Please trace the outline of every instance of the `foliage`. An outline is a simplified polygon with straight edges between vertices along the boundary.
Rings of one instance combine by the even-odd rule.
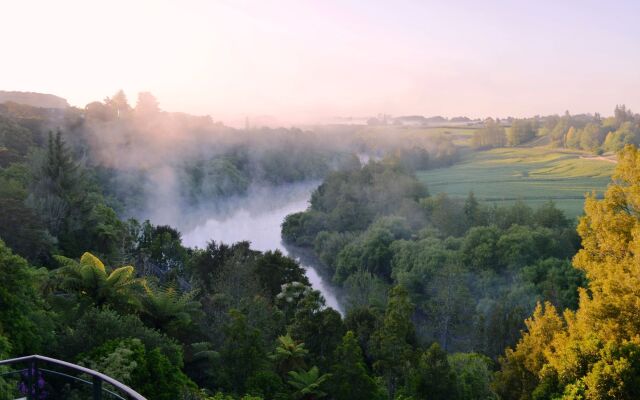
[[[507,143],[507,138],[504,127],[500,125],[499,121],[496,121],[489,117],[484,123],[484,127],[474,132],[471,142],[472,147],[476,149],[486,149],[494,147],[502,147]]]
[[[508,350],[502,362],[502,368],[496,381],[496,391],[505,398],[538,398],[561,397],[565,399],[585,398],[590,399],[630,399],[638,396],[638,345],[637,302],[638,283],[636,248],[636,235],[640,220],[638,212],[638,165],[640,161],[640,151],[628,145],[620,154],[620,162],[613,176],[613,181],[601,201],[592,196],[587,199],[584,216],[578,227],[583,247],[574,258],[574,265],[585,272],[589,286],[581,291],[576,312],[567,311],[561,318],[549,303],[543,309],[539,306],[531,319],[527,322],[528,330],[514,350]]]
[[[405,390],[407,392],[416,398],[425,398],[437,400],[457,399],[457,394],[456,375],[451,369],[447,357],[447,353],[435,342],[421,355]]]
[[[609,118],[568,115],[485,122],[485,127],[421,129],[387,126],[317,128],[320,134],[293,129],[230,129],[207,118],[162,111],[154,96],[143,92],[133,108],[122,91],[85,109],[44,112],[29,106],[0,105],[0,230],[7,243],[0,243],[0,353],[5,357],[37,352],[82,363],[124,381],[151,398],[337,399],[430,398],[465,399],[637,398],[640,372],[637,303],[638,150],[624,149],[614,181],[604,199],[590,197],[576,237],[572,220],[561,211],[568,200],[579,207],[583,190],[605,187],[611,163],[584,159],[581,151],[523,147],[543,143],[598,152],[637,142],[638,117],[622,106]],[[288,216],[283,225],[283,238],[314,253],[340,288],[346,316],[328,307],[319,292],[312,290],[300,264],[278,251],[258,252],[245,242],[228,245],[212,241],[203,249],[187,248],[176,228],[121,217],[142,214],[145,204],[191,206],[232,212],[235,201],[261,185],[282,185],[310,179],[325,179],[313,194],[308,210]],[[472,143],[477,149],[503,146],[506,139],[512,147],[458,153],[458,145]],[[160,182],[175,183],[175,197],[156,189]],[[493,376],[491,359],[511,347],[499,361],[500,371]],[[53,121],[66,132],[46,135]],[[58,269],[35,269],[9,247],[32,263]],[[459,160],[453,167],[424,172]],[[435,193],[452,192],[429,196],[424,183]]]
[[[46,272],[38,271],[28,265],[26,261],[18,255],[14,255],[8,247],[0,239],[0,305],[0,336],[4,345],[10,345],[11,353],[20,355],[39,352],[45,349],[47,342],[51,340],[53,335],[51,323],[47,321],[48,317],[41,297],[38,292],[39,286],[46,277]]]
[[[303,359],[307,356],[308,352],[304,347],[304,343],[297,343],[288,335],[278,337],[278,345],[273,353],[270,357],[275,363],[278,369],[281,373],[304,368],[305,364]]]
[[[290,379],[286,382],[295,389],[294,398],[305,400],[312,400],[321,398],[326,396],[328,394],[320,390],[325,381],[330,378],[330,374],[321,374],[318,368],[315,366],[307,371],[303,370],[299,371],[290,371],[289,373]]]
[[[162,331],[166,332],[170,335],[176,337],[180,335],[181,331],[192,329],[200,313],[201,304],[195,300],[197,293],[196,291],[180,292],[175,283],[165,285],[163,287],[145,282],[144,287],[145,294],[141,299],[141,309],[143,316],[150,326]]]
[[[497,397],[490,387],[493,376],[493,363],[491,359],[481,354],[473,353],[454,353],[448,357],[448,363],[455,376],[455,380],[457,391],[456,398],[460,400],[496,400]]]
[[[413,306],[410,302],[407,291],[398,285],[390,291],[388,304],[382,324],[371,336],[372,354],[376,360],[373,365],[375,371],[385,378],[387,389],[392,398],[397,390],[405,383],[414,359],[413,348],[416,344],[415,329],[410,319],[413,311]]]
[[[67,292],[74,293],[81,302],[87,302],[99,307],[110,306],[118,310],[125,311],[133,310],[139,307],[137,292],[140,289],[142,282],[134,276],[134,266],[123,266],[108,271],[102,262],[91,253],[85,252],[79,262],[60,256],[56,258],[63,266],[57,271],[60,287]]]
[[[329,391],[336,400],[344,400],[351,399],[355,400],[376,399],[384,399],[384,393],[374,380],[369,374],[362,354],[363,353],[353,331],[348,331],[342,339],[342,343],[337,347],[333,357],[334,361],[334,365],[331,369],[331,376],[327,384]]]
[[[161,400],[172,400],[180,397],[184,391],[193,386],[192,382],[180,371],[179,367],[173,364],[157,349],[147,349],[138,338],[107,341],[87,354],[78,355],[81,362],[91,368],[112,376],[137,390],[146,397]]]

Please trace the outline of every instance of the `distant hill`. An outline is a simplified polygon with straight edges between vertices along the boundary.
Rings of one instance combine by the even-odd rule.
[[[43,108],[57,108],[62,109],[70,107],[67,100],[63,98],[54,95],[48,94],[30,92],[0,91],[0,104],[10,102]]]

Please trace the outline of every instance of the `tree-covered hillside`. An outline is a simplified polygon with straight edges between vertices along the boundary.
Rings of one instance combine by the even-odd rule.
[[[459,148],[445,137],[433,142],[390,140],[380,134],[347,136],[330,144],[326,138],[344,137],[343,126],[334,136],[289,129],[248,131],[230,129],[206,119],[161,111],[152,96],[143,94],[134,108],[119,94],[83,109],[49,110],[11,103],[0,105],[0,354],[3,358],[37,353],[81,364],[113,376],[151,399],[406,399],[633,399],[638,397],[637,235],[640,152],[632,146],[625,147],[605,198],[590,197],[578,226],[551,202],[533,208],[520,201],[500,206],[482,204],[471,192],[463,199],[430,194],[428,179],[419,180],[415,173],[457,161]],[[236,199],[256,183],[284,189],[289,182],[322,179],[306,211],[287,216],[281,234],[288,244],[312,255],[340,289],[344,315],[326,306],[321,294],[314,290],[299,263],[277,251],[255,251],[248,242],[222,243],[213,237],[204,248],[188,248],[177,228],[128,217],[158,201],[175,202],[178,208]],[[49,399],[84,398],[84,390],[47,375],[42,383]],[[20,397],[20,377],[0,377],[0,399]],[[168,175],[174,178],[176,197],[153,198],[153,185],[159,186]]]

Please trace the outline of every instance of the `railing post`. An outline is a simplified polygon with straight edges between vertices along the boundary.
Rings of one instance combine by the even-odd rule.
[[[33,372],[34,394],[34,399],[36,400],[40,400],[40,395],[39,378],[40,380],[39,374],[38,363],[37,359],[34,358],[33,365]]]
[[[32,400],[34,399],[33,394],[33,377],[34,361],[35,360],[31,359],[28,365],[27,378],[27,398],[28,400]]]
[[[102,396],[102,379],[94,375],[93,380],[93,400],[101,400]]]

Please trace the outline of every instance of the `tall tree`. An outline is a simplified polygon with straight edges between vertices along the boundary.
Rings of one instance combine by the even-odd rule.
[[[337,348],[333,356],[334,364],[331,370],[331,377],[328,383],[329,391],[335,400],[358,400],[383,399],[385,394],[368,373],[364,361],[361,348],[353,331],[348,331],[343,338],[341,343]]]
[[[382,324],[379,329],[374,332],[371,339],[372,343],[372,354],[375,360],[373,366],[376,371],[384,377],[389,395],[393,398],[398,388],[404,385],[414,359],[414,353],[413,349],[416,342],[415,329],[411,319],[414,307],[410,301],[406,290],[401,286],[396,286],[390,291],[388,304]]]
[[[502,369],[496,380],[496,391],[505,399],[553,398],[574,399],[637,399],[640,394],[640,276],[640,150],[628,145],[619,155],[619,162],[603,199],[599,200],[593,193],[585,202],[585,216],[581,218],[578,228],[583,247],[574,258],[574,265],[585,272],[588,282],[588,289],[581,289],[577,312],[566,311],[562,321],[551,305],[546,305],[544,313],[538,309],[528,324],[529,332],[523,336],[515,350],[507,352]]]
[[[414,371],[412,371],[412,375],[408,385],[408,392],[418,399],[441,400],[455,400],[457,395],[456,377],[448,362],[447,353],[435,342],[421,355]]]

